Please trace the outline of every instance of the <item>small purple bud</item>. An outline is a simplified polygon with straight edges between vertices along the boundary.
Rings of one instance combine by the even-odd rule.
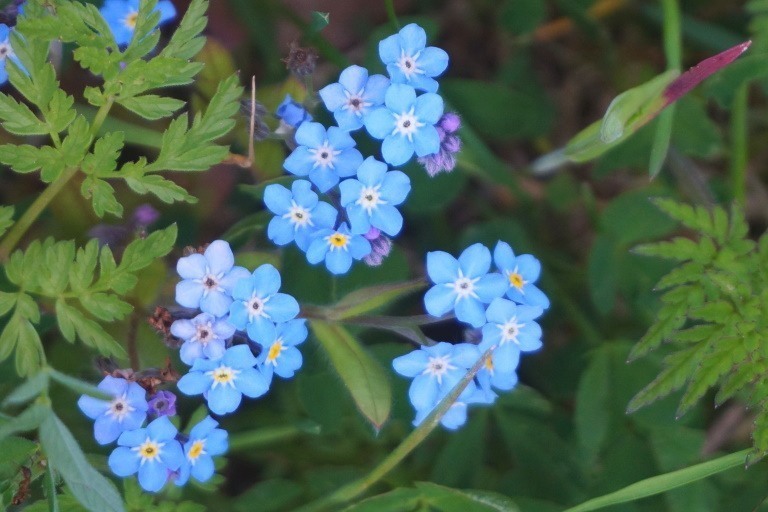
[[[136,208],[133,213],[133,224],[140,227],[147,227],[157,221],[160,216],[159,212],[149,204],[143,204]]]
[[[166,416],[174,416],[176,413],[176,408],[175,404],[176,400],[176,396],[172,392],[166,391],[159,391],[148,401],[149,411],[148,409],[149,414],[155,417]]]
[[[439,136],[439,139],[441,143],[442,144],[447,134],[445,130],[438,125],[435,125],[435,128]]]
[[[461,120],[459,116],[454,113],[451,112],[443,114],[443,115],[438,122],[438,126],[443,129],[446,133],[451,134],[456,132],[461,126]]]
[[[377,266],[381,265],[383,261],[389,254],[392,248],[392,243],[390,239],[380,233],[378,237],[373,238],[368,238],[372,230],[380,231],[376,228],[372,228],[364,237],[370,240],[372,249],[371,253],[367,256],[363,258],[363,262],[369,266]]]
[[[447,135],[444,140],[441,141],[441,149],[449,153],[456,153],[460,151],[461,147],[461,141],[458,136],[454,135]]]
[[[88,236],[97,239],[100,246],[107,245],[114,249],[124,242],[131,232],[124,226],[120,225],[98,224],[88,231]]]
[[[368,232],[363,235],[367,240],[371,241],[376,239],[381,235],[381,231],[377,228],[372,226],[369,230]]]

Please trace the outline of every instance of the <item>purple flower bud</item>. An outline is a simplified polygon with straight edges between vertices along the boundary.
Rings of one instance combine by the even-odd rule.
[[[166,416],[174,416],[176,413],[176,408],[175,404],[176,400],[176,396],[172,392],[166,391],[158,391],[148,402],[149,410],[147,412],[155,417]]]
[[[369,266],[377,266],[381,265],[383,261],[389,254],[392,248],[392,243],[390,239],[382,234],[378,229],[373,227],[363,236],[370,241],[372,249],[371,253],[367,256],[363,258],[363,262]],[[370,238],[368,237],[372,236],[374,231],[378,234]]]
[[[134,210],[132,219],[135,226],[140,227],[147,227],[157,221],[160,216],[159,212],[149,204],[142,204]]]
[[[441,142],[441,149],[451,154],[459,152],[461,148],[461,141],[458,136],[454,135],[447,135]]]
[[[460,118],[457,114],[450,112],[443,114],[443,115],[438,122],[438,126],[443,129],[446,133],[451,134],[456,132],[461,126],[461,122]]]
[[[381,235],[381,231],[377,228],[372,226],[369,230],[368,232],[363,235],[366,239],[370,241],[374,240],[380,236]]]

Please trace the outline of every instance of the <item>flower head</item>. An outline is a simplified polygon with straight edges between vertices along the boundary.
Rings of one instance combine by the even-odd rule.
[[[218,319],[207,313],[202,313],[191,320],[183,319],[174,321],[171,327],[171,334],[185,341],[180,349],[180,358],[185,364],[192,365],[197,358],[220,359],[226,350],[225,344],[227,339],[231,338],[235,332],[235,327],[225,320]]]
[[[354,149],[355,143],[349,133],[337,127],[331,127],[326,130],[320,123],[309,122],[301,124],[295,133],[295,139],[298,146],[285,160],[284,167],[288,172],[298,176],[309,176],[310,181],[317,186],[320,192],[325,192],[339,183],[339,178],[352,176],[363,161],[362,155],[358,150]]]
[[[284,132],[288,129],[293,129],[298,127],[306,121],[312,121],[312,117],[302,105],[294,100],[293,99],[290,94],[287,93],[283,101],[277,108],[275,114],[280,120]]]
[[[324,261],[327,269],[334,274],[345,274],[350,268],[353,260],[359,260],[370,254],[372,249],[370,242],[361,235],[355,235],[351,233],[346,223],[342,223],[337,229],[326,229],[317,231],[314,235],[314,239],[308,249],[306,255],[309,263],[314,264]]]
[[[281,285],[281,277],[276,268],[270,264],[263,264],[256,269],[252,275],[238,283],[233,293],[234,300],[230,308],[229,322],[238,329],[247,331],[249,338],[258,343],[267,340],[273,339],[275,331],[275,323],[285,322],[295,318],[299,311],[299,305],[295,298],[290,295],[278,292]]]
[[[121,46],[127,45],[132,39],[136,25],[139,9],[140,0],[106,0],[100,11],[112,31],[116,43]],[[173,4],[170,0],[159,0],[155,9],[156,12],[160,12],[160,17],[159,24],[162,25],[175,18],[176,14],[176,10]]]
[[[432,93],[423,94],[417,97],[414,87],[403,84],[392,84],[385,93],[385,106],[376,108],[364,118],[364,124],[367,130],[374,138],[383,139],[381,152],[384,160],[392,165],[405,164],[415,154],[420,157],[436,153],[440,150],[440,138],[435,125],[443,113],[443,100],[439,95]]]
[[[7,59],[11,59],[15,64],[23,69],[23,68],[11,45],[10,36],[12,29],[4,24],[0,24],[0,85],[8,81],[8,74],[6,68]]]
[[[233,412],[237,409],[244,395],[253,398],[260,396],[267,392],[269,388],[269,382],[261,372],[254,368],[256,359],[247,345],[238,345],[228,349],[220,360],[197,359],[190,371],[179,380],[177,385],[180,391],[187,395],[203,394],[211,411],[221,415]]]
[[[391,239],[382,234],[380,230],[372,226],[369,231],[363,235],[370,243],[372,248],[371,253],[363,258],[363,262],[369,266],[378,266],[382,264],[384,260],[390,253],[393,245]]]
[[[436,47],[426,47],[426,34],[423,28],[413,23],[402,28],[399,33],[386,38],[379,43],[379,54],[382,61],[386,66],[392,82],[408,84],[414,88],[428,92],[436,92],[439,84],[433,78],[443,73],[447,67],[449,58],[445,51]]]
[[[296,244],[302,251],[306,251],[310,243],[312,234],[315,230],[331,228],[335,224],[338,213],[329,203],[319,202],[317,194],[311,190],[311,182],[304,180],[295,180],[290,190],[279,184],[274,184],[267,186],[264,192],[264,202],[268,209],[276,215],[268,225],[267,235],[276,245],[285,245],[295,240]]]
[[[177,430],[166,416],[161,416],[150,423],[147,427],[122,433],[118,440],[119,447],[112,452],[108,461],[109,467],[116,476],[125,477],[138,473],[138,482],[145,491],[156,492],[162,488],[168,479],[169,473],[178,470],[184,462],[184,454],[180,443],[176,440]]]
[[[205,482],[213,476],[214,468],[213,456],[224,454],[228,448],[228,435],[225,430],[217,428],[218,423],[208,415],[191,429],[188,441],[184,445],[185,463],[181,467],[175,482],[177,486],[183,486],[188,480],[190,476],[201,482]]]
[[[231,295],[235,285],[240,279],[249,277],[249,273],[244,267],[234,266],[234,256],[228,243],[222,240],[213,241],[202,254],[196,253],[179,259],[176,270],[183,280],[176,285],[176,302],[185,307],[192,308],[199,308],[204,312],[219,317],[226,314],[232,301]]]
[[[407,175],[399,171],[387,171],[387,165],[378,161],[372,157],[368,157],[357,170],[357,179],[350,179],[342,181],[340,185],[341,195],[341,205],[346,208],[353,234],[366,234],[373,226],[391,236],[397,235],[401,231],[403,220],[402,216],[396,207],[404,201],[411,189],[410,181]]]
[[[319,55],[315,49],[311,47],[300,47],[295,40],[289,45],[289,54],[283,61],[286,65],[286,69],[300,77],[304,77],[313,73],[316,66],[317,60]]]
[[[390,80],[382,75],[375,75],[369,76],[368,70],[354,64],[342,71],[339,77],[339,82],[328,85],[318,92],[328,110],[332,112],[339,127],[344,130],[355,130],[363,127],[363,118],[368,112],[384,103],[384,95],[390,84]]]
[[[163,390],[158,392],[148,401],[148,411],[150,415],[155,417],[166,416],[172,416],[176,415],[176,396],[172,392]]]
[[[440,148],[437,153],[418,158],[418,162],[424,166],[429,176],[432,177],[441,172],[450,172],[455,168],[456,162],[456,154],[461,150],[461,141],[455,133],[460,127],[460,119],[455,113],[446,113],[440,119],[436,127],[440,140]]]
[[[116,440],[123,432],[139,428],[146,418],[148,406],[146,399],[146,391],[137,383],[110,376],[106,376],[98,386],[98,389],[115,398],[109,401],[99,399],[86,395],[81,396],[78,402],[78,406],[85,415],[94,420],[94,437],[99,444],[107,444]]]
[[[486,321],[484,304],[488,304],[495,298],[502,296],[508,287],[506,279],[499,273],[489,273],[491,262],[491,256],[488,248],[478,243],[469,247],[459,256],[458,260],[449,254],[441,251],[429,252],[427,256],[427,271],[430,279],[436,284],[426,292],[424,301],[427,312],[434,316],[441,316],[454,309],[458,320],[468,323],[474,327],[481,327]]]
[[[271,380],[273,373],[283,378],[291,378],[303,363],[301,352],[295,347],[306,340],[308,333],[304,319],[296,319],[284,323],[278,324],[274,333],[274,337],[262,341],[262,351],[257,359],[258,364],[267,378]]]
[[[509,286],[506,292],[506,296],[518,303],[539,307],[545,309],[549,308],[550,302],[548,298],[534,283],[538,280],[541,270],[541,263],[533,256],[527,254],[516,256],[509,244],[499,241],[494,250],[494,262],[499,269],[507,278]]]

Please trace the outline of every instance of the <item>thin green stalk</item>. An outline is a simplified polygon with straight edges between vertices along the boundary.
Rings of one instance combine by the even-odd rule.
[[[9,231],[0,244],[0,262],[7,261],[10,254],[27,231],[53,199],[78,172],[80,168],[72,167],[67,169],[40,194]],[[114,102],[114,98],[110,98],[98,111],[91,127],[91,135],[95,136],[108,114]]]
[[[362,494],[394,468],[420,444],[437,426],[442,418],[482,367],[492,350],[488,349],[478,360],[468,372],[442,401],[437,406],[430,415],[383,460],[367,475],[340,488],[330,495],[299,508],[296,512],[317,512],[325,510],[338,510],[340,506],[351,501]]]
[[[744,207],[746,196],[746,175],[748,155],[748,121],[747,116],[749,91],[747,83],[738,86],[735,94],[731,110],[730,137],[731,146],[730,167],[731,189],[734,203],[741,207]]]
[[[395,29],[399,31],[401,27],[399,22],[397,18],[393,0],[385,0],[386,10],[390,21],[393,25]]]
[[[661,0],[663,13],[663,27],[665,55],[667,62],[667,69],[680,69],[682,65],[682,56],[681,13],[678,0]]]
[[[282,441],[310,434],[319,434],[320,430],[319,425],[310,422],[291,425],[265,428],[253,431],[238,434],[231,436],[229,443],[229,452],[235,452],[244,451]]]

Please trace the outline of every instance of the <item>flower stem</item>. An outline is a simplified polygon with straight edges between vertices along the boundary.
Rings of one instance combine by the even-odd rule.
[[[385,0],[387,14],[391,23],[392,23],[395,29],[399,31],[401,27],[399,22],[397,18],[393,0]]]
[[[331,509],[338,510],[340,506],[358,497],[395,467],[421,443],[437,426],[442,418],[482,367],[491,350],[490,349],[484,353],[467,373],[415,430],[367,475],[340,488],[330,495],[301,507],[297,512],[318,512]]]
[[[747,117],[749,85],[745,83],[739,86],[735,93],[731,110],[731,123],[730,128],[731,150],[730,165],[731,189],[734,203],[743,208],[745,203],[746,195],[746,175],[748,155],[748,121]]]
[[[79,167],[72,167],[67,169],[42,192],[12,227],[0,243],[0,262],[5,262],[20,240],[50,202],[79,171]],[[95,136],[106,118],[114,102],[114,98],[110,97],[106,103],[100,108],[95,117],[91,129],[91,135]]]

